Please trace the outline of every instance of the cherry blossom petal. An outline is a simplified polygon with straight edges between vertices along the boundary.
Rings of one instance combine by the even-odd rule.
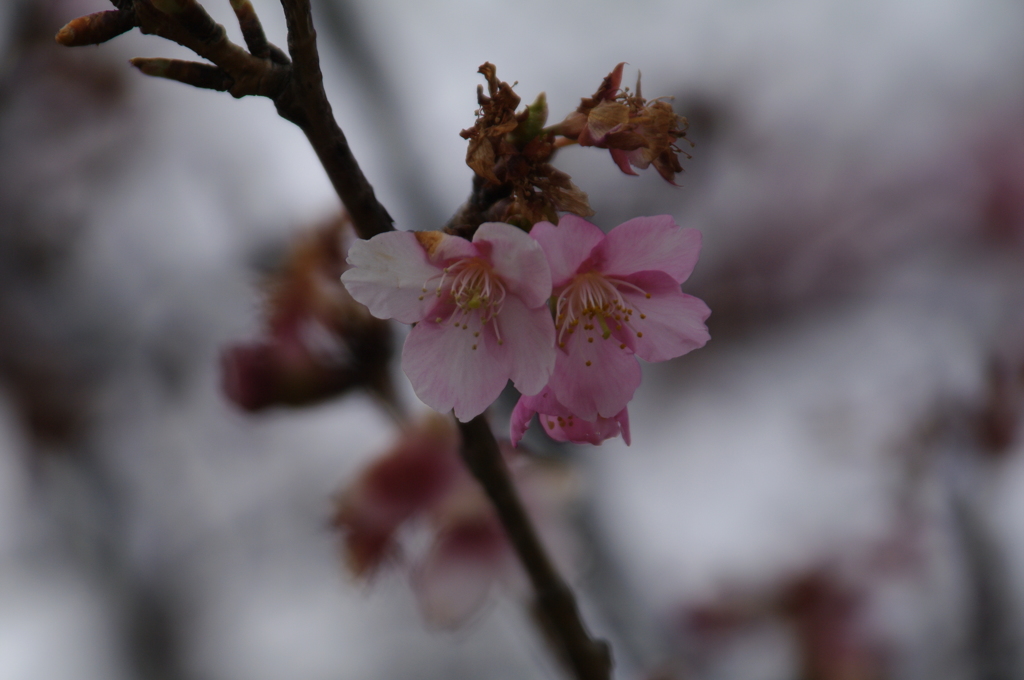
[[[521,393],[529,395],[538,393],[546,385],[554,367],[556,351],[554,347],[555,337],[554,323],[547,305],[529,310],[519,298],[510,296],[505,299],[501,312],[496,319],[502,343],[496,351],[506,366],[507,374]]]
[[[627,408],[614,418],[607,418],[599,417],[593,422],[574,417],[565,418],[543,413],[539,413],[540,423],[545,433],[554,440],[562,442],[583,443],[599,445],[606,440],[615,437],[622,433],[627,445],[629,441]],[[626,421],[624,430],[620,425],[622,420]]]
[[[442,268],[454,260],[470,257],[478,257],[479,253],[476,247],[465,239],[438,231],[419,231],[412,232],[422,248],[426,253],[429,261],[437,267]]]
[[[629,152],[619,149],[610,149],[610,153],[613,160],[622,172],[628,175],[637,176],[639,175],[632,168],[629,161],[631,153],[632,154],[636,152]]]
[[[549,382],[558,401],[565,405],[576,417],[593,421],[599,416],[614,417],[625,408],[641,381],[641,369],[629,346],[622,350],[620,340],[613,336],[605,340],[600,333],[586,334],[578,330],[566,340],[566,351],[557,352],[555,369]]]
[[[621,435],[623,440],[627,446],[631,445],[631,437],[629,420],[628,409],[624,408],[614,419],[616,420],[619,426]]]
[[[543,251],[538,243],[525,232],[517,227],[503,223],[483,223],[478,229],[473,239],[473,245],[479,249],[482,255],[487,255],[493,266],[495,272],[501,279],[508,294],[518,297],[529,308],[539,307],[545,304],[551,293],[551,274]]]
[[[467,329],[448,320],[441,323],[431,320],[421,322],[411,330],[403,348],[402,366],[418,397],[431,408],[443,412],[453,409],[457,418],[465,423],[482,412],[497,398],[509,378],[507,365],[500,358],[503,353],[490,326],[481,327],[478,314],[470,314],[463,319]]]
[[[697,262],[701,245],[701,233],[695,229],[683,229],[677,225],[669,214],[659,216],[634,218],[612,229],[594,253],[601,263],[599,268],[606,276],[621,277],[644,271],[663,271],[680,283],[686,280]]]
[[[575,416],[563,405],[557,401],[549,386],[536,395],[521,397],[513,410],[510,426],[510,439],[513,446],[517,445],[527,430],[534,414],[538,415],[543,431],[554,440],[564,442],[599,444],[606,440],[617,436],[621,433],[628,446],[630,442],[628,412],[625,408],[613,418],[598,417],[593,422]]]
[[[486,601],[492,586],[502,573],[508,548],[500,528],[492,521],[459,523],[441,532],[427,557],[413,575],[413,585],[424,617],[431,623],[448,628],[457,627],[467,621]]]
[[[413,323],[423,319],[433,302],[433,290],[429,290],[430,295],[423,295],[427,282],[440,277],[441,270],[429,262],[426,253],[413,232],[394,231],[378,235],[367,241],[355,241],[349,249],[347,261],[352,267],[343,273],[341,280],[354,299],[365,305],[376,318],[393,318],[404,323]]]
[[[513,446],[517,446],[528,428],[534,414],[539,413],[556,416],[567,417],[571,415],[570,411],[557,401],[551,388],[547,386],[537,394],[521,396],[513,410],[510,425],[510,440]]]
[[[634,311],[631,324],[637,336],[635,340],[635,353],[648,362],[664,361],[680,356],[705,345],[710,338],[705,322],[711,312],[704,302],[695,297],[682,293],[678,284],[669,276],[661,272],[645,272],[628,278],[629,282],[640,288],[644,293],[624,286],[619,289]]]
[[[605,238],[604,233],[596,226],[577,216],[569,214],[562,217],[557,227],[549,222],[538,222],[529,233],[542,247],[550,267],[553,286],[558,287],[565,285],[577,272],[581,264],[589,258],[592,250]]]

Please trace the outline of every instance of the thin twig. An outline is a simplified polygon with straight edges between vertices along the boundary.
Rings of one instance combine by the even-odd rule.
[[[230,41],[223,26],[217,24],[196,0],[112,0],[119,10],[72,21],[58,35],[58,41],[68,45],[91,44],[109,39],[134,24],[144,33],[155,34],[184,46],[212,63],[215,68],[193,66],[162,60],[144,60],[136,64],[146,73],[179,80],[201,87],[226,90],[236,97],[255,95],[268,97],[274,101],[280,115],[299,126],[307,136],[343,204],[352,218],[356,233],[365,239],[393,229],[393,220],[380,203],[354,157],[345,136],[335,120],[324,90],[309,0],[281,0],[288,27],[288,43],[291,60],[277,47],[267,42],[258,18],[248,0],[234,0],[233,4],[249,51]]]
[[[181,60],[157,58],[134,58],[128,61],[143,73],[150,76],[174,80],[200,88],[222,91],[229,91],[233,83],[231,77],[220,68],[209,64]]]
[[[377,199],[373,190],[354,157],[344,134],[336,122],[324,89],[309,0],[282,0],[288,31],[288,49],[292,59],[292,77],[286,91],[274,101],[280,115],[298,125],[305,133],[327,173],[335,189],[349,213],[360,237],[366,239],[378,234],[393,230],[393,220]]]
[[[261,58],[268,58],[270,54],[269,45],[261,23],[250,1],[246,0],[231,0],[231,5],[234,11],[248,49],[255,56]]]
[[[494,506],[503,526],[527,573],[535,590],[537,610],[546,631],[579,680],[609,680],[612,664],[610,650],[606,642],[590,636],[581,618],[574,594],[558,573],[539,539],[514,486],[493,434],[485,418],[481,415],[466,423],[459,423],[463,441],[461,455],[468,468],[483,487]]]

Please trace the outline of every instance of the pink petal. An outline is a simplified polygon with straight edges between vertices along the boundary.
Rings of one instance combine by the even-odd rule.
[[[710,338],[708,330],[704,322],[711,313],[705,302],[681,292],[678,283],[669,276],[661,272],[645,272],[628,278],[629,282],[640,288],[643,292],[623,286],[619,290],[634,311],[630,324],[635,334],[635,353],[648,362],[664,361],[680,356],[705,345]]]
[[[649,167],[652,161],[649,155],[649,149],[642,147],[629,151],[623,151],[623,162],[640,169],[645,169]],[[637,174],[632,172],[628,174]]]
[[[555,399],[553,392],[550,387],[546,387],[537,394],[530,396],[521,396],[513,410],[510,425],[510,439],[513,446],[517,446],[528,428],[533,416],[538,412],[551,415],[566,417],[571,415],[568,409],[561,404]]]
[[[436,231],[413,232],[421,246],[426,252],[430,262],[442,268],[453,261],[469,257],[475,257],[479,255],[478,249],[466,239]]]
[[[629,438],[627,409],[623,409],[615,418],[607,418],[599,417],[593,422],[574,417],[562,418],[549,414],[539,414],[541,425],[545,432],[553,439],[557,441],[599,445],[604,441],[617,436],[622,433],[627,443]],[[625,429],[620,428],[620,423],[625,419]]]
[[[602,262],[600,269],[607,276],[620,277],[644,271],[664,271],[681,284],[690,275],[697,261],[701,245],[701,233],[694,229],[683,229],[677,225],[669,214],[659,216],[634,218],[612,229],[594,254]]]
[[[557,353],[555,368],[549,383],[558,401],[566,406],[576,417],[593,421],[599,416],[614,417],[625,408],[641,381],[641,369],[628,345],[624,350],[619,339],[614,336],[604,340],[599,330],[585,333],[580,325],[574,334],[566,336],[565,350]]]
[[[466,329],[449,319],[439,323],[431,319],[417,324],[410,332],[403,349],[402,366],[418,397],[431,408],[443,412],[454,409],[457,419],[465,422],[482,413],[497,397],[505,386],[509,376],[503,350],[490,326],[481,327],[478,313],[465,316]]]
[[[538,415],[543,430],[554,440],[565,442],[599,444],[605,440],[622,434],[625,441],[629,445],[629,429],[628,412],[625,408],[613,418],[598,417],[592,422],[572,415],[570,411],[556,400],[553,392],[550,388],[546,388],[537,395],[521,397],[513,411],[511,421],[511,439],[513,446],[517,445],[528,428],[534,414]]]
[[[628,152],[618,149],[610,149],[610,153],[613,160],[622,172],[628,175],[637,176],[638,174],[632,169],[630,165]]]
[[[531,397],[520,397],[520,398],[513,410],[510,420],[510,440],[513,447],[517,446],[528,429],[531,421],[536,413],[535,408],[531,408],[530,403],[525,401]]]
[[[506,293],[518,297],[530,308],[540,307],[546,303],[551,294],[551,274],[543,252],[539,244],[521,229],[505,223],[483,223],[474,234],[473,243],[483,253],[484,249],[489,249],[489,259],[506,288]]]
[[[546,385],[554,367],[556,351],[554,347],[555,331],[550,311],[546,305],[529,310],[519,298],[508,295],[496,320],[503,344],[497,350],[507,368],[507,374],[521,393],[529,395],[537,393]]]
[[[414,573],[413,584],[423,614],[429,622],[448,628],[456,627],[466,622],[486,601],[492,585],[503,572],[509,549],[500,528],[492,521],[458,523],[441,532],[426,559]]]
[[[576,273],[582,263],[587,260],[593,250],[605,237],[604,233],[596,226],[577,216],[569,214],[561,218],[557,227],[549,222],[538,222],[529,233],[541,246],[550,267],[553,286],[558,287],[566,284]]]
[[[347,260],[352,267],[343,273],[341,280],[354,299],[365,305],[376,318],[393,318],[404,323],[414,323],[424,318],[430,305],[434,303],[433,292],[426,283],[440,276],[442,270],[428,262],[427,255],[414,233],[398,231],[378,235],[367,241],[356,241],[350,247]],[[423,293],[426,286],[428,294]]]
[[[413,584],[421,612],[428,623],[445,628],[456,628],[465,623],[484,605],[495,579],[494,575],[471,561],[431,555],[415,575]]]
[[[631,438],[629,420],[628,409],[624,409],[614,418],[619,424],[622,437],[627,446],[631,445]]]

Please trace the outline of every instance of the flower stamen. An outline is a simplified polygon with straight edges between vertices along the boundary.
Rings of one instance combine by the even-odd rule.
[[[555,320],[558,342],[561,347],[564,335],[571,334],[583,318],[583,330],[588,331],[595,330],[598,325],[601,330],[601,337],[606,340],[612,336],[613,332],[609,323],[609,319],[615,323],[615,330],[621,330],[624,325],[635,333],[637,332],[631,323],[631,318],[636,312],[625,300],[621,288],[632,290],[649,298],[651,295],[638,286],[629,282],[604,276],[596,272],[590,272],[577,276],[558,296],[555,306]],[[646,315],[641,313],[640,318],[645,319]]]

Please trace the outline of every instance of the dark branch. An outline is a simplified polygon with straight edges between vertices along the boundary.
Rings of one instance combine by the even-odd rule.
[[[134,58],[128,61],[143,73],[150,76],[173,80],[201,88],[222,91],[229,91],[233,84],[232,78],[224,71],[218,67],[208,64],[188,61],[158,58]]]
[[[582,620],[572,591],[556,571],[525,511],[486,419],[481,415],[466,423],[458,423],[463,439],[462,458],[471,472],[484,488],[494,507],[510,540],[527,572],[535,591],[537,611],[547,633],[579,680],[606,680],[610,677],[612,664],[610,650],[606,642],[591,638]]]
[[[298,125],[305,133],[322,163],[334,187],[349,213],[360,237],[366,239],[393,229],[393,220],[377,199],[373,190],[354,157],[344,134],[335,120],[324,89],[309,0],[282,0],[288,31],[288,47],[293,63],[291,79],[288,90],[274,101],[280,115]]]
[[[234,11],[247,46],[251,54],[260,58],[270,58],[270,47],[260,21],[250,1],[246,0],[231,0],[231,5]]]
[[[335,120],[323,86],[309,0],[282,0],[287,22],[290,60],[284,52],[267,41],[261,25],[249,0],[231,0],[249,51],[231,42],[222,26],[216,23],[196,0],[112,0],[118,10],[76,19],[61,30],[56,40],[69,45],[92,44],[106,40],[137,25],[143,33],[155,34],[184,46],[214,65],[168,60],[139,60],[132,62],[146,74],[176,80],[204,88],[229,91],[235,97],[258,95],[273,99],[280,115],[300,127],[310,141],[342,202],[350,215],[358,235],[365,239],[393,229],[393,220],[378,200],[352,153],[345,136]]]

